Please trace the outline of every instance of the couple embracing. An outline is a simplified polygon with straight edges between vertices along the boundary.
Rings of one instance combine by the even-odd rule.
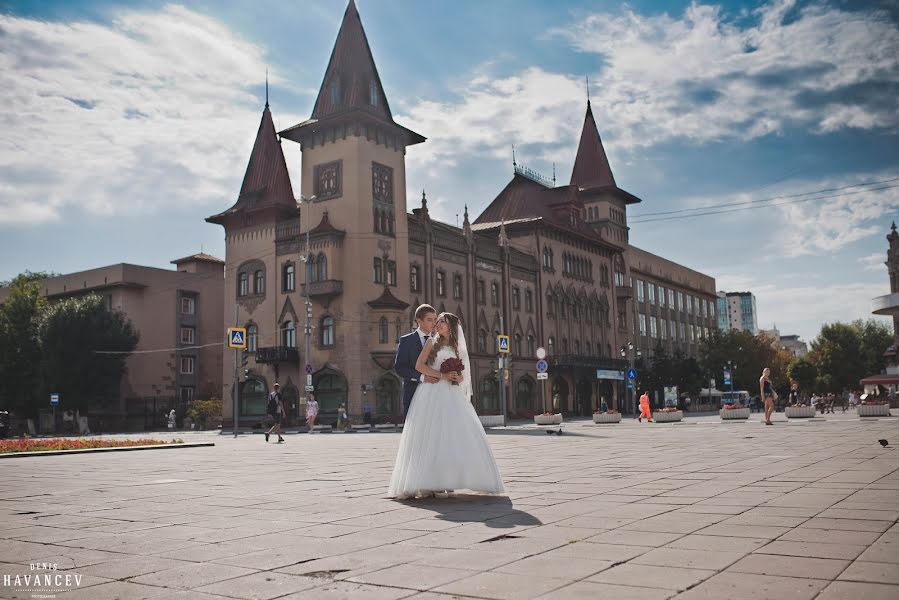
[[[399,499],[433,496],[437,493],[464,489],[489,493],[502,493],[504,487],[484,430],[471,403],[471,367],[464,335],[458,317],[451,313],[438,313],[429,305],[421,305],[414,314],[419,328],[399,340],[394,370],[403,378],[403,399],[406,418],[388,494]]]

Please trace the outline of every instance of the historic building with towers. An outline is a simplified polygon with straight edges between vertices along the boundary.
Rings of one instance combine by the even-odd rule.
[[[300,422],[308,369],[325,420],[336,415],[338,404],[345,402],[353,419],[394,420],[402,418],[401,383],[392,368],[397,338],[414,328],[413,309],[423,301],[462,317],[472,361],[475,406],[483,415],[499,412],[500,386],[505,385],[508,413],[523,416],[542,412],[554,401],[564,412],[589,415],[603,397],[613,406],[629,410],[622,373],[638,353],[646,358],[659,349],[694,355],[701,340],[717,323],[714,279],[630,245],[627,208],[641,200],[617,186],[588,102],[570,183],[562,186],[515,163],[511,180],[479,216],[471,220],[466,206],[462,228],[431,219],[424,192],[410,212],[406,197],[405,150],[426,138],[394,121],[354,1],[349,1],[310,119],[277,133],[270,108],[266,103],[240,192],[232,207],[206,220],[224,227],[226,245],[225,326],[246,326],[248,345],[239,369],[238,407],[241,424],[262,420],[268,393],[276,380],[281,386],[290,422]],[[294,195],[280,143],[284,140],[301,144],[301,194]],[[497,335],[510,335],[511,357],[504,382],[497,375]],[[549,379],[537,381],[534,354],[540,345],[548,350]],[[223,368],[224,398],[233,398],[234,364],[226,357]],[[232,421],[231,402],[225,402],[225,425]]]

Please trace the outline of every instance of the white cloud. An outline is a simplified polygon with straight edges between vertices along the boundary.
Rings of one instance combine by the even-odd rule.
[[[885,259],[886,257],[884,253],[876,253],[858,258],[858,261],[862,266],[865,271],[870,271],[879,272],[885,270]]]
[[[754,11],[754,24],[740,27],[728,21],[718,6],[693,3],[677,18],[667,14],[644,16],[626,7],[621,12],[592,14],[549,32],[549,36],[562,38],[580,52],[596,55],[603,66],[591,76],[594,112],[607,150],[622,153],[677,139],[703,143],[725,139],[749,140],[798,126],[822,133],[848,128],[898,128],[899,116],[894,90],[899,78],[899,30],[879,12],[846,12],[820,4],[796,9],[794,0],[776,0]],[[583,117],[583,78],[533,67],[504,78],[490,77],[491,64],[486,63],[470,74],[457,99],[447,101],[423,100],[411,104],[399,118],[415,129],[432,133],[427,147],[413,156],[410,162],[425,167],[438,161],[448,166],[473,153],[494,157],[508,157],[511,144],[527,146],[526,159],[569,164]],[[794,18],[783,19],[792,10],[798,11]]]
[[[213,212],[231,205],[237,193],[263,106],[248,88],[264,82],[266,63],[263,49],[238,37],[222,23],[177,5],[170,5],[159,11],[132,10],[118,13],[109,25],[87,22],[55,23],[0,15],[3,44],[0,48],[0,103],[8,108],[0,119],[5,134],[0,139],[0,225],[29,225],[59,219],[67,209],[83,210],[95,215],[149,214],[185,205],[206,206]],[[270,73],[270,80],[278,82],[277,73]]]

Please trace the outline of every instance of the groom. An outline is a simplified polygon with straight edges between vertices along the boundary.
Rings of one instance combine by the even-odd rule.
[[[414,331],[400,338],[395,359],[395,370],[403,379],[403,397],[404,415],[408,415],[413,395],[419,383],[436,383],[439,379],[418,373],[415,368],[417,360],[427,340],[435,328],[437,317],[436,310],[428,304],[423,304],[416,309],[415,318],[418,328]]]

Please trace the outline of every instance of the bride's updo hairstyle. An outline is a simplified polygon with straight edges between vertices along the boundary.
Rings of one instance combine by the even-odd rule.
[[[429,358],[429,362],[433,361],[436,357],[438,350],[444,346],[449,345],[454,351],[458,358],[458,329],[460,322],[459,317],[452,313],[444,312],[438,315],[438,320],[442,318],[445,319],[450,330],[447,339],[439,334],[436,335],[435,342],[432,347]]]

